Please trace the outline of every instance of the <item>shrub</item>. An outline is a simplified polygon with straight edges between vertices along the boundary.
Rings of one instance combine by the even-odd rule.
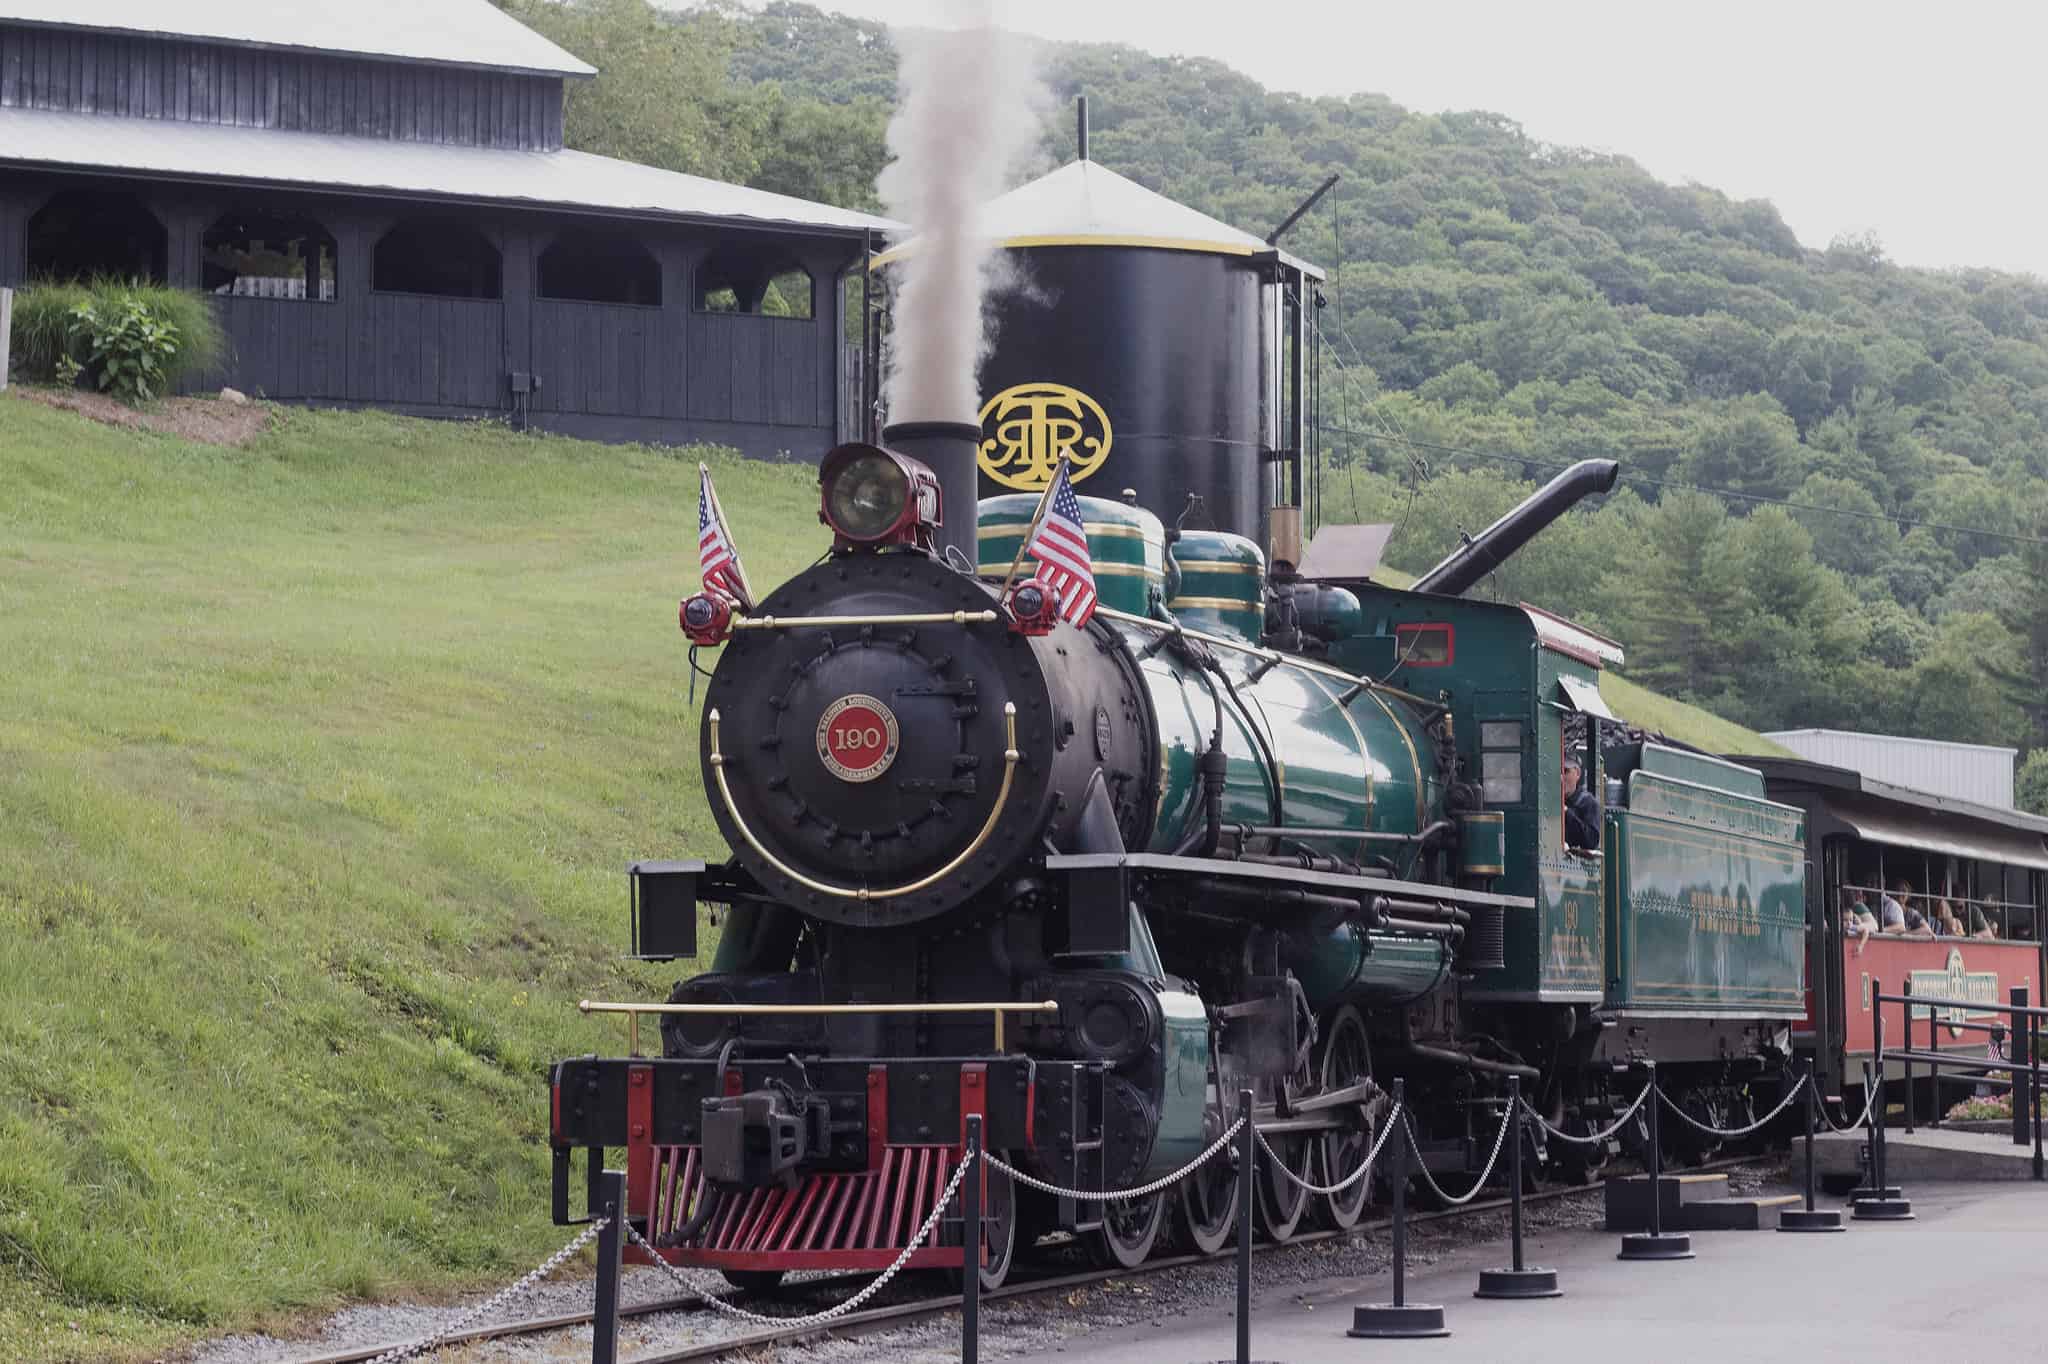
[[[13,317],[12,347],[24,375],[40,382],[65,382],[80,370],[101,389],[130,402],[161,394],[180,377],[215,367],[224,352],[224,339],[209,300],[203,294],[137,281],[101,277],[90,282],[37,281],[17,293]]]
[[[12,313],[11,348],[13,360],[27,378],[45,383],[56,379],[60,360],[66,356],[82,361],[83,356],[72,354],[72,310],[91,297],[86,284],[69,282],[35,282],[17,292]]]

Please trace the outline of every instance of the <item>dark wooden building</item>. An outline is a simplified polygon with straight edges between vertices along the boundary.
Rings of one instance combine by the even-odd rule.
[[[0,0],[0,284],[100,273],[140,276],[212,293],[232,348],[224,372],[206,378],[280,401],[384,407],[439,416],[508,415],[540,427],[606,439],[713,440],[762,456],[815,451],[848,420],[839,280],[887,222],[857,212],[563,149],[564,83],[593,76],[592,69],[482,0]]]

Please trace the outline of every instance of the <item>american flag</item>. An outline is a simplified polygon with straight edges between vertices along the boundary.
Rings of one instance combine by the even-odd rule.
[[[1068,478],[1066,461],[1061,461],[1047,494],[1044,514],[1025,549],[1040,563],[1039,577],[1056,588],[1061,598],[1060,616],[1078,629],[1086,625],[1098,602],[1088,543],[1077,497]]]
[[[742,566],[723,517],[707,467],[700,464],[700,488],[699,543],[701,579],[705,590],[720,592],[736,600],[745,609],[751,609],[753,604]]]

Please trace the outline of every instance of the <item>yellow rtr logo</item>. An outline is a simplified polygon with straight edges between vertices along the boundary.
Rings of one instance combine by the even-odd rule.
[[[1006,389],[988,400],[979,414],[983,437],[977,452],[979,466],[995,483],[1026,492],[1046,488],[1062,455],[1070,459],[1069,478],[1076,483],[1092,475],[1105,461],[1112,445],[1112,428],[1105,411],[1095,400],[1074,387],[1053,383],[1027,383]]]

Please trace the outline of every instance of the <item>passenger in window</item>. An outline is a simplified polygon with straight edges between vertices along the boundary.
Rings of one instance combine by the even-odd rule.
[[[1968,936],[1974,939],[1994,939],[1997,934],[1981,907],[1975,904],[1968,905],[1969,913]]]
[[[1933,927],[1935,935],[1939,937],[1965,937],[1963,924],[1950,903],[1945,899],[1937,899],[1934,903],[1934,920]]]
[[[1583,769],[1578,759],[1566,758],[1563,768],[1563,801],[1566,845],[1571,848],[1598,849],[1600,840],[1601,808],[1599,802],[1582,784]]]
[[[1880,933],[1885,935],[1918,938],[1931,938],[1933,934],[1924,915],[1911,905],[1913,888],[1909,881],[1900,880],[1895,887],[1896,899],[1891,895],[1884,896],[1881,903],[1880,922]]]
[[[1878,931],[1878,920],[1871,910],[1861,889],[1844,890],[1847,901],[1843,909],[1843,927],[1846,935],[1857,940],[1856,955],[1862,954],[1870,937]]]

